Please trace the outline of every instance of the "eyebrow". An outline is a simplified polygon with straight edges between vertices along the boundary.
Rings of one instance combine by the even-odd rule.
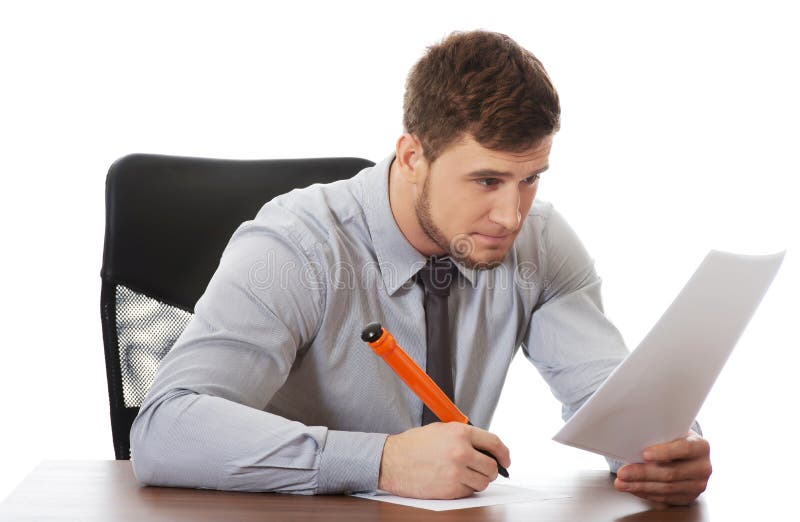
[[[466,177],[473,179],[478,178],[492,177],[497,178],[512,178],[515,176],[511,173],[506,171],[500,171],[492,169],[480,169],[466,174]],[[542,173],[549,169],[549,164],[531,173],[522,179],[525,179]]]

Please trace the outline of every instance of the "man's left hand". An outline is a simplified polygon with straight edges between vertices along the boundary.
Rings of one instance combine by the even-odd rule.
[[[689,505],[706,489],[708,480],[712,472],[709,443],[694,431],[690,431],[686,437],[670,442],[647,447],[643,451],[643,463],[629,464],[621,467],[618,471],[614,486],[617,490],[631,493],[644,499],[670,505]]]

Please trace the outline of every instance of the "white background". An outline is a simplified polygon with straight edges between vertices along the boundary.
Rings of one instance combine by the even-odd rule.
[[[798,248],[796,191],[799,103],[797,18],[787,3],[671,2],[658,7],[639,2],[493,2],[312,2],[132,2],[4,2],[0,10],[0,166],[2,202],[0,398],[0,499],[43,458],[113,459],[99,311],[100,272],[104,223],[104,178],[109,165],[120,156],[134,152],[237,158],[360,156],[378,161],[390,153],[401,130],[402,93],[406,73],[427,47],[453,30],[481,28],[504,32],[535,53],[547,67],[562,99],[563,120],[539,194],[556,205],[584,240],[603,279],[606,310],[632,350],[651,327],[710,248],[753,254],[789,249],[784,265],[699,414],[716,466],[710,488],[747,484],[740,499],[753,502],[775,489],[788,494],[798,466],[796,407]],[[515,361],[492,429],[512,448],[512,473],[606,467],[603,458],[550,441],[561,423],[559,407],[531,365],[521,356]]]

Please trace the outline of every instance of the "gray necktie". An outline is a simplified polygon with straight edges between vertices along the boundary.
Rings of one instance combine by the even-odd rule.
[[[450,258],[440,259],[432,257],[418,273],[418,281],[423,285],[425,293],[424,302],[426,321],[426,338],[427,342],[426,371],[452,401],[454,397],[454,389],[451,359],[451,340],[449,328],[448,301],[450,286],[455,276],[455,268]],[[439,420],[435,414],[426,407],[423,407],[422,426]]]

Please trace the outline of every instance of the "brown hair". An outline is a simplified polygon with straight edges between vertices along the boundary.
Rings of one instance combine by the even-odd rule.
[[[557,131],[559,127],[560,109],[558,96],[541,62],[532,54],[506,35],[487,31],[454,32],[438,44],[429,47],[426,53],[412,68],[406,82],[403,123],[405,131],[416,135],[422,145],[424,155],[431,164],[450,145],[468,133],[480,144],[488,149],[518,152],[534,146],[543,138]]]

